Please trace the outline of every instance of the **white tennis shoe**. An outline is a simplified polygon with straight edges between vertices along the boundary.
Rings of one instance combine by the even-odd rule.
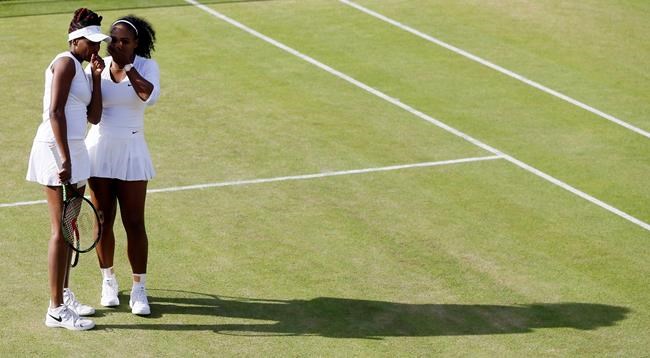
[[[100,302],[102,306],[109,307],[114,307],[119,305],[118,290],[118,285],[117,280],[113,277],[103,279],[102,286],[102,293]]]
[[[45,319],[45,326],[52,328],[65,328],[71,330],[79,331],[92,329],[95,325],[94,321],[80,317],[77,313],[65,305],[62,305],[54,309],[50,308],[48,310]]]
[[[150,307],[148,302],[147,293],[144,285],[134,285],[132,289],[129,304],[133,314],[140,315],[150,315]]]
[[[76,298],[73,292],[69,288],[64,288],[63,292],[63,296],[64,304],[74,311],[80,316],[87,316],[95,314],[95,309],[91,306],[80,303]]]

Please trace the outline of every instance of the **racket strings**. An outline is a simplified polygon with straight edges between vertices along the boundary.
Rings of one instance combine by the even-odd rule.
[[[64,207],[63,222],[63,230],[64,236],[67,241],[74,244],[76,240],[75,234],[78,230],[78,224],[77,222],[80,215],[82,204],[82,200],[79,198],[74,198],[68,201]]]
[[[73,198],[66,207],[63,218],[64,226],[64,234],[68,242],[77,250],[84,252],[92,248],[96,241],[96,235],[98,223],[96,214],[92,207],[82,198]]]
[[[75,222],[75,233],[79,241],[80,241],[86,245],[90,245],[93,241],[95,226],[96,216],[94,212],[88,205],[82,205],[80,212]]]

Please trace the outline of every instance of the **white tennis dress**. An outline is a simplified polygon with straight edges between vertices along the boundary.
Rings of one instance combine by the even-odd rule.
[[[67,128],[67,135],[71,165],[71,183],[81,183],[88,179],[90,174],[90,166],[88,154],[84,142],[87,126],[87,107],[90,102],[92,94],[91,80],[86,75],[79,61],[69,52],[64,52],[56,56],[45,70],[45,85],[44,89],[42,121],[38,128],[30,154],[26,179],[44,185],[54,186],[61,185],[58,176],[59,170],[50,148],[56,145],[50,121],[50,111],[53,73],[52,66],[57,60],[63,57],[71,57],[75,64],[75,74],[73,78],[65,107],[65,112]]]
[[[111,78],[110,69],[112,57],[104,57],[105,68],[101,75],[101,82],[103,106],[102,117],[100,123],[92,126],[85,140],[91,162],[90,177],[112,178],[128,181],[148,180],[156,176],[144,135],[144,112],[146,107],[155,103],[160,93],[158,64],[153,60],[136,56],[133,65],[140,75],[153,84],[154,88],[148,99],[144,101],[138,97],[128,77],[116,84]],[[90,65],[85,71],[90,74]]]

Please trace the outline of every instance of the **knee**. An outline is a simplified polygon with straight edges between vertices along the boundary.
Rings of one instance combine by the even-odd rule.
[[[98,215],[100,216],[103,229],[107,229],[112,230],[115,220],[115,212],[110,210],[98,210]]]
[[[124,226],[126,231],[129,236],[135,236],[140,237],[146,235],[146,231],[144,219],[134,218],[131,218],[124,220]]]
[[[107,225],[106,223],[102,223],[101,228],[102,232],[102,236],[113,236],[113,225]]]
[[[61,231],[55,232],[57,231],[52,231],[50,237],[50,242],[59,245],[57,244],[61,244],[65,243],[65,237],[64,237],[62,232]]]

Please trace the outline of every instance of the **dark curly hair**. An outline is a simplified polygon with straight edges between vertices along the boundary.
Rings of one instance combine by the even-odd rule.
[[[151,58],[151,54],[155,49],[154,44],[156,39],[154,30],[150,23],[145,20],[145,19],[137,17],[133,15],[127,15],[116,20],[113,24],[113,26],[119,23],[125,25],[138,41],[138,45],[135,51],[136,55],[146,58]],[[128,24],[123,22],[118,22],[121,20],[127,21],[135,27],[137,31]]]
[[[86,8],[78,8],[74,13],[73,19],[71,21],[69,26],[68,33],[70,33],[76,30],[89,26],[101,26],[102,15],[101,17],[96,13]]]

